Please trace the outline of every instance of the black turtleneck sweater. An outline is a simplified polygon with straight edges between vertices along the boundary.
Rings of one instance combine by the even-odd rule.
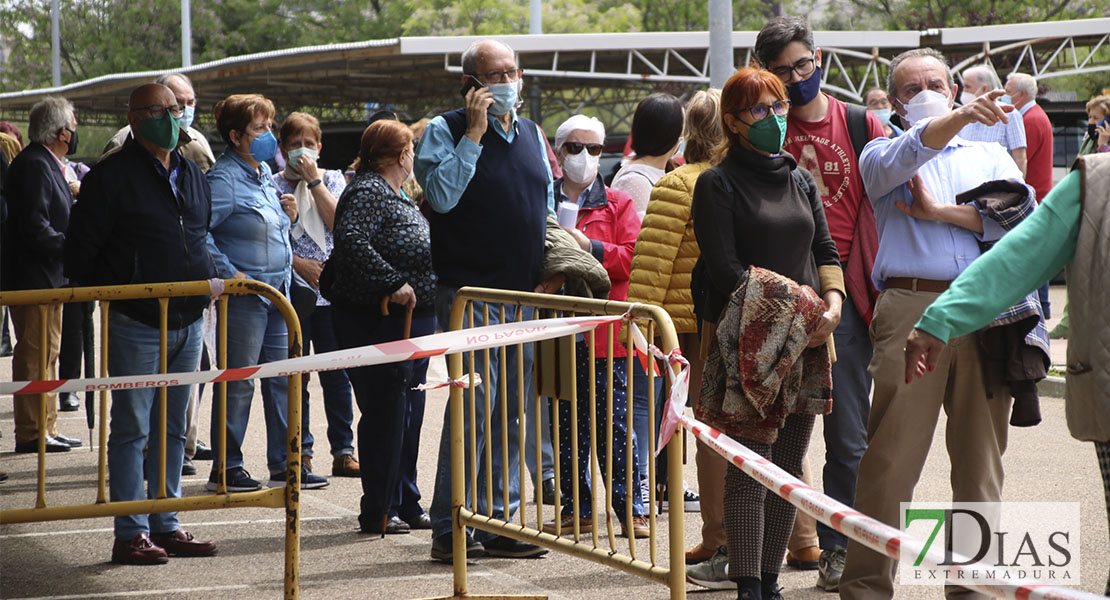
[[[758,266],[778,273],[820,291],[817,266],[839,265],[839,256],[828,229],[824,212],[812,175],[798,166],[794,158],[785,152],[772,158],[734,145],[720,164],[701,173],[695,187],[692,206],[693,224],[708,277],[704,319],[716,322],[743,272],[750,266]],[[808,195],[790,173],[796,169],[808,184]]]

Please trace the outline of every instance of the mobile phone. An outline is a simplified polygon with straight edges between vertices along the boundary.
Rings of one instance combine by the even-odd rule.
[[[485,85],[480,82],[473,75],[468,75],[467,81],[460,90],[460,93],[464,98],[468,92],[472,89],[485,87]]]

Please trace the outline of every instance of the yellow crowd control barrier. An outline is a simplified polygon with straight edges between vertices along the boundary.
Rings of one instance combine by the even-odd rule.
[[[471,527],[593,561],[669,586],[671,599],[685,599],[683,485],[668,485],[667,563],[660,563],[657,547],[661,534],[655,502],[646,503],[649,534],[646,553],[637,550],[632,501],[624,502],[624,511],[614,512],[613,372],[616,361],[627,361],[627,437],[615,441],[630,466],[635,459],[633,448],[633,362],[637,359],[629,336],[614,335],[615,326],[609,323],[582,337],[588,349],[588,390],[578,390],[576,344],[571,337],[535,344],[533,393],[527,398],[523,360],[507,360],[510,346],[520,358],[526,345],[509,342],[494,349],[465,353],[468,367],[477,370],[485,392],[491,379],[491,352],[497,352],[496,394],[478,394],[472,384],[466,391],[452,385],[449,401],[453,527],[454,598],[509,598],[468,593],[466,562],[466,528]],[[662,350],[668,353],[679,344],[669,315],[660,307],[551,295],[462,287],[455,298],[450,321],[452,331],[495,322],[523,322],[555,313],[563,315],[618,315],[629,313],[645,329],[649,341],[657,336]],[[539,441],[535,456],[525,457],[525,427],[533,427],[536,441],[542,439],[541,396],[553,403],[570,403],[571,465],[560,464],[558,409],[552,409],[552,438],[557,483],[563,469],[571,469],[572,490],[563,490],[573,507],[571,528],[561,527],[561,496],[547,517],[555,523],[554,532],[543,532],[545,519],[540,476],[530,490],[522,483],[520,508],[515,518],[510,515],[510,476],[527,482],[526,466],[530,458],[536,466],[541,462]],[[654,459],[656,447],[654,380],[658,375],[647,369],[650,436],[636,442],[649,448],[648,486],[656,490]],[[583,496],[580,491],[578,417],[589,410],[589,490]],[[667,467],[673,481],[681,481],[682,465],[681,443],[667,445]],[[451,380],[466,380],[463,353],[446,357]],[[579,529],[580,506],[590,505],[593,521],[589,534]],[[640,482],[632,480],[632,468],[625,468],[625,496],[640,495]],[[501,511],[494,511],[494,473],[501,473]],[[605,436],[605,473],[599,473],[598,437]],[[598,402],[607,411],[609,427],[603,431],[597,426]],[[510,463],[509,432],[519,439],[519,455]],[[536,418],[526,423],[525,399],[534,403]],[[625,344],[628,357],[613,358],[613,344]],[[509,396],[508,369],[516,368],[516,389]],[[515,402],[519,420],[512,424],[507,417],[509,402]],[[627,536],[626,542],[618,542],[611,514]],[[592,360],[600,353],[594,344],[606,340],[606,359]],[[598,393],[598,369],[603,369],[605,393]],[[500,456],[494,456],[493,435],[500,435]],[[479,491],[490,501],[480,510]],[[495,429],[493,412],[501,415]],[[476,416],[477,407],[484,416],[481,423]],[[519,460],[519,473],[510,473]],[[606,489],[599,500],[599,485]]]
[[[298,597],[300,464],[301,374],[288,376],[286,486],[252,492],[230,493],[226,491],[226,382],[217,382],[215,386],[219,440],[216,467],[219,477],[219,489],[215,495],[167,498],[165,485],[166,387],[160,387],[158,401],[161,418],[157,430],[150,434],[160,436],[156,499],[110,502],[106,490],[108,425],[108,390],[99,391],[99,446],[96,503],[83,505],[48,506],[46,494],[45,444],[48,394],[39,394],[39,431],[37,491],[34,508],[0,510],[0,524],[65,520],[166,512],[247,507],[285,508],[286,519],[284,592],[287,600]],[[213,288],[208,281],[15,291],[0,293],[0,306],[38,306],[41,322],[45,323],[49,307],[72,302],[98,302],[100,309],[100,377],[108,377],[108,319],[112,301],[140,299],[158,299],[160,307],[160,373],[167,373],[167,310],[170,297],[210,296]],[[296,313],[284,295],[269,285],[253,280],[223,279],[223,292],[218,299],[217,367],[226,368],[227,310],[229,295],[252,294],[266,298],[277,306],[288,326],[289,357],[299,357],[302,351],[301,331]],[[41,328],[39,380],[48,379],[47,329]]]

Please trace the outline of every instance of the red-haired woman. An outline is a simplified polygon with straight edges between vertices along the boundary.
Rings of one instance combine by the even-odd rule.
[[[400,192],[402,184],[411,178],[414,162],[413,133],[397,120],[378,120],[367,127],[362,136],[356,174],[340,198],[335,217],[334,248],[321,277],[321,292],[332,303],[334,332],[340,349],[398,340],[402,337],[405,310],[412,310],[411,337],[433,334],[436,322],[434,312],[436,278],[432,270],[429,224],[413,201]],[[425,381],[429,358],[347,369],[362,416],[358,425],[358,445],[363,491],[359,520],[362,532],[396,534],[432,527],[429,518],[418,503],[420,495],[416,485],[416,461],[425,401],[425,392],[412,389]],[[388,316],[381,315],[381,299],[387,298],[391,308]]]
[[[743,67],[732,76],[722,90],[720,105],[724,139],[716,154],[716,165],[698,177],[692,204],[694,227],[704,266],[702,320],[717,324],[716,331],[703,333],[724,357],[729,350],[718,338],[728,335],[741,339],[739,377],[744,384],[737,397],[734,389],[725,390],[725,367],[714,369],[712,352],[704,374],[699,416],[717,401],[715,417],[729,412],[728,426],[712,423],[798,478],[816,415],[831,407],[831,401],[791,394],[787,385],[758,402],[744,379],[763,357],[757,352],[745,352],[745,335],[768,325],[765,321],[736,318],[736,311],[726,311],[734,294],[748,302],[757,301],[748,282],[757,281],[756,267],[779,278],[778,283],[797,291],[800,306],[810,307],[804,329],[789,329],[800,362],[807,359],[806,348],[818,348],[828,341],[839,320],[843,285],[837,250],[830,236],[814,180],[782,147],[789,103],[784,85],[769,71]],[[737,583],[740,599],[780,598],[777,580],[795,514],[794,507],[730,464],[725,481],[724,522],[728,544],[728,579]],[[687,575],[697,584],[700,569],[722,568],[721,561],[708,561],[689,570]],[[721,395],[734,392],[732,404],[747,407],[731,414],[729,402],[720,403]],[[829,379],[828,353],[813,363],[824,369],[822,381]],[[738,352],[735,346],[730,349],[734,360]],[[812,289],[822,290],[818,299]],[[781,322],[791,323],[790,314]],[[728,361],[717,362],[732,368]]]

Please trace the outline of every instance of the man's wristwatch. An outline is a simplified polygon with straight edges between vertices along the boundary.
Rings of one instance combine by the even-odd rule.
[[[322,183],[322,179],[318,178],[307,184],[307,188],[310,189]]]

